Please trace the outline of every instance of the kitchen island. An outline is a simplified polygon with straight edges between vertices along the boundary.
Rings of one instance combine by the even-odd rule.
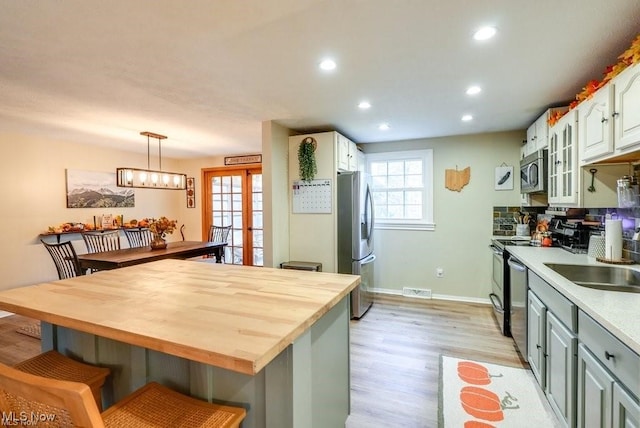
[[[327,273],[252,267],[179,260],[164,260],[0,292],[0,309],[42,320],[43,350],[56,349],[65,354],[78,356],[88,362],[111,367],[113,375],[103,393],[105,408],[148,381],[157,381],[196,397],[245,407],[248,413],[242,427],[321,427],[344,426],[349,410],[349,293],[360,281],[358,276]]]

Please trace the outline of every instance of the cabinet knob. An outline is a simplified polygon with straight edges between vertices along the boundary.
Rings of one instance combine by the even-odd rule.
[[[601,119],[601,123],[605,123],[608,122],[608,119],[604,117]]]
[[[617,112],[613,112],[611,116],[614,118],[618,117],[619,115],[619,113]]]
[[[615,359],[615,355],[613,354],[611,354],[607,351],[605,351],[605,357],[607,360],[614,359]]]
[[[559,160],[558,159],[555,163],[556,165],[560,165],[562,162]]]
[[[537,349],[541,349],[541,345],[537,344],[539,345],[536,345]]]

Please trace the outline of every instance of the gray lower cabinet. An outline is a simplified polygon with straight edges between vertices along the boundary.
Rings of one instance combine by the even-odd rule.
[[[533,272],[529,270],[528,281],[529,288],[528,297],[527,356],[534,375],[540,384],[549,402],[561,425],[565,427],[575,427],[576,403],[575,395],[576,388],[577,318],[577,307]]]
[[[579,311],[578,383],[577,392],[578,399],[577,412],[578,427],[583,428],[597,427],[640,428],[640,404],[637,397],[640,396],[640,357],[585,313]]]
[[[612,405],[613,387],[614,379],[588,350],[581,342],[578,348],[578,406],[577,417],[578,427],[589,428],[610,427],[612,418]]]
[[[545,392],[551,406],[566,427],[575,427],[575,371],[577,344],[577,336],[571,331],[551,312],[547,312],[546,335],[547,352],[546,367],[546,385]]]
[[[546,321],[546,308],[541,301],[537,298],[535,294],[529,291],[528,296],[527,324],[528,328],[527,339],[527,358],[531,369],[536,379],[544,391],[546,385],[545,372],[546,374],[545,359],[546,338],[545,337],[546,329],[545,325]]]
[[[633,399],[630,394],[617,383],[614,383],[613,390],[613,426],[623,428],[640,428],[640,406],[637,400]]]

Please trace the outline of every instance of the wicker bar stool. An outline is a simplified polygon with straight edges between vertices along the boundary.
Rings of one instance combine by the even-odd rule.
[[[35,414],[48,416],[46,427],[64,427],[75,426],[99,428],[103,427],[150,428],[196,428],[200,427],[223,428],[238,428],[247,414],[244,408],[212,404],[186,396],[153,382],[144,386],[111,407],[101,414],[94,401],[89,387],[85,384],[42,377],[20,371],[0,363],[0,409],[7,415]]]
[[[118,428],[185,427],[238,428],[246,415],[245,408],[219,405],[199,400],[182,394],[154,382],[150,382],[115,404],[101,414],[106,428]]]
[[[35,375],[54,379],[78,382],[83,383],[89,386],[96,402],[98,409],[102,409],[101,390],[106,378],[110,373],[109,369],[88,364],[77,361],[63,355],[55,351],[51,350],[19,363],[13,367],[18,370]]]

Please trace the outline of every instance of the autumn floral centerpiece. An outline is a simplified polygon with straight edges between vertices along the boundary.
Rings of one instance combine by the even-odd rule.
[[[158,219],[149,219],[149,229],[153,235],[153,239],[151,242],[151,249],[159,249],[166,248],[167,244],[164,238],[165,238],[167,234],[172,234],[176,228],[177,222],[176,220],[169,220],[167,217],[163,216]]]

